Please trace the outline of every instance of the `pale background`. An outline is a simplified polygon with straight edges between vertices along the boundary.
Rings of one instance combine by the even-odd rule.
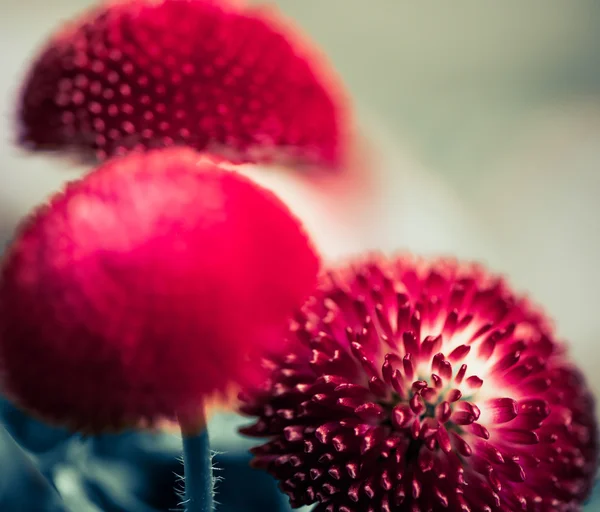
[[[596,349],[600,334],[600,236],[598,227],[600,180],[600,1],[457,0],[452,2],[385,0],[280,0],[279,7],[320,44],[342,76],[354,98],[363,130],[381,156],[373,171],[377,184],[376,196],[359,211],[340,211],[326,220],[313,192],[287,176],[268,175],[262,179],[280,191],[306,220],[329,258],[375,248],[389,251],[404,248],[427,253],[447,253],[486,261],[494,270],[508,274],[517,288],[531,294],[556,319],[560,335],[570,340],[574,356],[586,372],[595,391],[600,395],[600,353]],[[0,0],[0,240],[7,240],[20,217],[80,169],[65,169],[61,161],[23,155],[12,147],[12,101],[28,60],[56,25],[92,3],[88,0]],[[341,224],[341,218],[353,218],[352,229]]]

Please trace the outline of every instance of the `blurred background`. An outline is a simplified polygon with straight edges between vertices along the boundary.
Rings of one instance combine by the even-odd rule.
[[[569,340],[574,358],[583,368],[596,394],[600,396],[600,351],[595,350],[600,331],[598,316],[600,281],[600,56],[600,3],[594,0],[573,2],[465,0],[450,3],[348,0],[282,0],[260,4],[275,4],[321,47],[345,82],[357,110],[359,127],[372,155],[373,196],[341,205],[330,217],[322,197],[292,174],[270,173],[260,179],[281,193],[305,220],[328,258],[335,259],[370,249],[390,251],[405,249],[428,254],[450,254],[484,261],[495,271],[507,274],[516,288],[531,295],[556,321],[559,336]],[[0,6],[0,113],[0,240],[7,241],[20,217],[68,179],[82,171],[59,160],[23,155],[12,146],[13,100],[29,60],[57,25],[93,3],[88,0],[3,0]],[[219,449],[233,450],[239,440],[231,439],[233,418],[216,419],[213,428]]]

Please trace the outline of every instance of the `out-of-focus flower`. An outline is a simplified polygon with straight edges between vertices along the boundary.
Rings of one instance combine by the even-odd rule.
[[[322,61],[322,57],[298,36],[296,31],[270,10],[240,7],[228,1],[204,0],[126,0],[104,4],[58,32],[48,44],[34,64],[26,81],[18,113],[20,140],[29,147],[57,149],[73,148],[94,153],[100,158],[139,149],[177,145],[186,145],[201,150],[225,152],[229,159],[249,162],[280,161],[335,167],[342,165],[347,157],[348,121],[341,87]]]
[[[242,383],[255,377],[255,365],[247,363],[253,352],[275,347],[292,311],[300,305],[315,284],[319,261],[297,219],[279,199],[241,175],[187,149],[167,149],[112,160],[81,180],[72,183],[27,219],[6,255],[0,283],[0,360],[3,388],[18,404],[52,421],[90,432],[192,415],[209,395],[227,392],[232,383]]]
[[[403,256],[395,260],[370,259],[328,274],[291,326],[286,354],[264,360],[272,375],[262,386],[242,392],[242,411],[259,419],[243,433],[271,440],[253,449],[255,465],[275,475],[294,506],[317,503],[316,512],[432,511],[441,509],[458,512],[577,511],[590,492],[597,467],[597,429],[592,398],[579,371],[570,363],[547,320],[526,300],[514,295],[503,281],[479,267],[445,260],[428,262]]]

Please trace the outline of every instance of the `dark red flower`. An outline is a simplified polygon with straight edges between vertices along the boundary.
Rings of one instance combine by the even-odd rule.
[[[65,189],[33,214],[22,227],[5,258],[0,283],[0,360],[3,388],[17,403],[52,421],[91,431],[157,421],[194,413],[209,395],[227,392],[229,386],[253,379],[254,366],[247,363],[253,352],[277,345],[291,313],[301,304],[316,282],[318,260],[297,220],[275,196],[234,171],[227,170],[190,150],[172,149],[114,159]]]
[[[266,444],[253,449],[255,465],[275,474],[294,507],[318,502],[314,512],[437,512],[443,510],[455,512],[575,512],[589,493],[597,465],[597,433],[593,400],[582,376],[566,358],[548,323],[526,300],[513,295],[504,282],[476,266],[465,266],[452,261],[425,262],[406,257],[388,261],[372,260],[328,274],[291,327],[287,355],[266,360],[272,377],[261,387],[242,392],[243,412],[258,417],[257,423],[243,430],[248,435],[271,438]]]
[[[90,150],[102,158],[136,149],[180,145],[220,152],[237,161],[254,162],[280,160],[337,167],[346,159],[345,134],[347,121],[341,99],[341,88],[329,75],[316,52],[303,43],[289,26],[268,10],[234,8],[229,1],[205,0],[131,0],[115,2],[98,8],[58,33],[41,53],[27,78],[18,114],[23,144],[35,148]]]

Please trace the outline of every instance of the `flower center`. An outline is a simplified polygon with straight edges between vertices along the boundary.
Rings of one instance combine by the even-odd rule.
[[[451,451],[453,444],[462,455],[469,456],[472,450],[464,436],[470,433],[488,440],[489,434],[485,427],[476,422],[482,413],[474,401],[483,382],[479,377],[472,375],[467,376],[469,372],[461,357],[453,362],[463,362],[455,373],[452,362],[441,353],[426,358],[422,352],[416,361],[410,352],[402,358],[393,351],[385,355],[381,373],[382,379],[372,373],[369,382],[369,390],[378,397],[376,403],[366,404],[361,412],[364,420],[370,420],[390,428],[392,436],[411,439],[406,453],[412,458],[419,455],[421,447],[425,446],[432,451],[439,449],[447,453]],[[353,347],[354,355],[365,364],[363,348],[356,344]]]

